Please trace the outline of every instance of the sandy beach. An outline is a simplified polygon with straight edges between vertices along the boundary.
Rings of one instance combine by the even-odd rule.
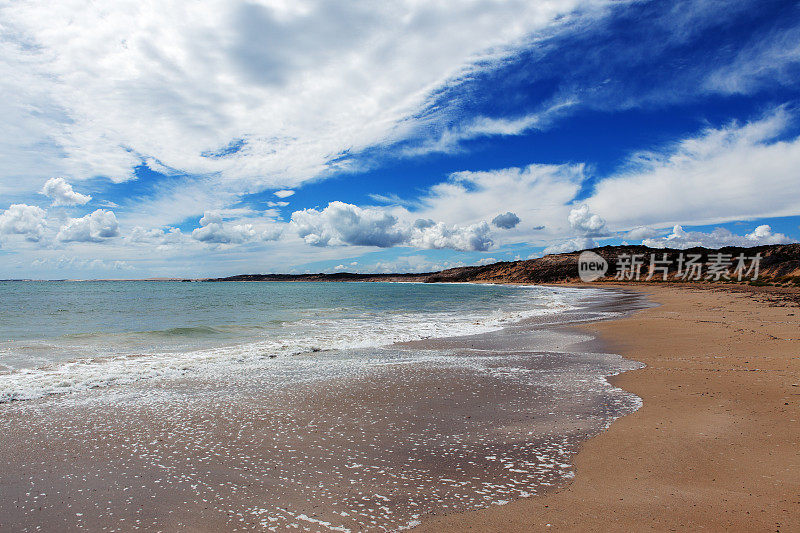
[[[376,358],[368,353],[323,355],[328,375],[283,386],[275,380],[288,373],[307,373],[321,364],[313,356],[289,359],[284,366],[249,367],[207,379],[166,380],[2,405],[0,421],[5,447],[0,470],[0,529],[59,531],[79,530],[218,531],[253,530],[363,531],[415,526],[420,531],[678,530],[793,531],[800,529],[800,411],[800,323],[796,290],[770,288],[627,285],[625,291],[587,292],[587,307],[564,316],[548,315],[491,333],[397,344]],[[632,312],[626,318],[596,321],[616,311]],[[602,375],[625,371],[605,381]]]
[[[572,483],[543,497],[519,500],[508,505],[428,520],[419,531],[644,531],[800,531],[800,321],[796,290],[740,287],[726,288],[645,285],[628,287],[643,293],[661,306],[641,311],[628,318],[582,326],[597,334],[617,352],[648,366],[613,378],[613,383],[643,398],[643,408],[617,421],[606,431],[585,443],[575,459],[576,477]]]

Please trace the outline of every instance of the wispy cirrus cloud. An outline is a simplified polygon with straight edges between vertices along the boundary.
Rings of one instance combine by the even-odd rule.
[[[3,115],[15,117],[15,131],[0,134],[1,151],[11,158],[35,145],[43,163],[0,170],[37,181],[56,171],[75,180],[100,175],[119,182],[132,178],[132,168],[144,161],[157,170],[172,169],[188,174],[215,175],[236,190],[296,185],[327,172],[343,154],[402,137],[433,93],[514,52],[536,32],[568,26],[574,19],[600,17],[614,2],[604,0],[533,3],[517,0],[501,3],[477,1],[466,4],[375,3],[367,2],[330,3],[311,0],[293,3],[266,3],[211,1],[188,6],[182,2],[117,1],[112,8],[81,0],[57,3],[30,0],[3,6],[2,76],[5,92],[15,96],[0,103]]]
[[[689,137],[656,150],[634,154],[631,158],[629,168],[597,183],[594,193],[585,202],[618,229],[627,229],[643,225],[672,226],[678,224],[712,224],[735,220],[796,215],[800,210],[797,199],[800,192],[796,171],[800,166],[800,137],[783,138],[795,116],[785,108],[781,107],[756,120],[745,124],[733,123],[717,128],[709,128],[697,135]]]

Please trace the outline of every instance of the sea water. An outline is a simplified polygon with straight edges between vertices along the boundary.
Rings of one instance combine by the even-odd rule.
[[[268,364],[267,360],[311,353],[384,346],[399,342],[481,333],[496,330],[526,318],[562,312],[573,307],[582,290],[469,284],[379,283],[244,283],[115,281],[61,282],[0,281],[0,402],[28,399],[161,377],[221,370],[233,364]]]

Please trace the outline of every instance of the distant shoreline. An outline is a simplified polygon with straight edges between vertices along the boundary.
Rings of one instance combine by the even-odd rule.
[[[487,265],[458,267],[435,272],[399,273],[353,273],[349,272],[289,274],[241,274],[224,277],[211,277],[193,278],[165,277],[130,279],[68,279],[48,280],[18,279],[1,281],[41,281],[84,282],[94,281],[203,282],[412,282],[434,283],[461,282],[548,284],[572,283],[580,281],[578,267],[580,254],[585,251],[548,255],[540,258],[507,262],[498,262]],[[686,283],[686,279],[682,278],[684,256],[694,255],[707,270],[717,257],[735,258],[740,255],[749,257],[760,256],[760,266],[754,280],[752,273],[740,280],[736,278],[709,280],[704,277],[691,283],[728,285],[743,284],[800,286],[800,244],[759,246],[749,248],[727,247],[718,249],[696,248],[685,249],[651,248],[643,246],[606,246],[589,250],[607,262],[608,271],[595,282],[620,282],[617,275],[617,264],[620,257],[641,256],[644,261],[642,268],[642,278],[646,277],[650,257],[668,257],[665,278],[659,279],[661,275],[649,283],[656,284],[666,281]],[[623,282],[636,284],[647,283],[647,279],[631,279]]]

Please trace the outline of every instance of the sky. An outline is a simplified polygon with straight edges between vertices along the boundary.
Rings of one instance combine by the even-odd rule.
[[[798,242],[800,230],[800,2],[766,0],[612,0],[317,1],[41,1],[0,1],[0,279],[202,277],[252,273],[359,272],[422,272],[623,243],[676,248]]]

